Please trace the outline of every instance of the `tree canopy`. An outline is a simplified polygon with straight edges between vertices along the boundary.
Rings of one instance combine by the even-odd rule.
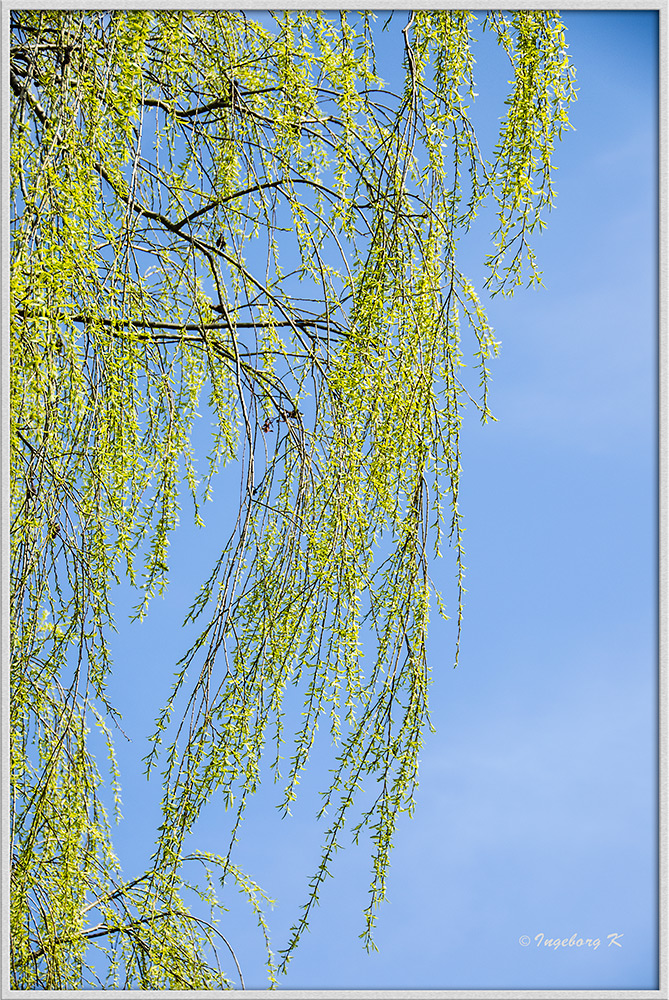
[[[384,889],[398,814],[412,810],[423,736],[429,726],[426,633],[435,595],[429,565],[444,540],[452,545],[459,596],[449,614],[461,622],[464,566],[459,504],[460,428],[466,401],[488,420],[487,372],[498,347],[478,294],[458,265],[459,243],[485,205],[495,210],[495,233],[485,240],[488,290],[494,294],[541,281],[530,242],[553,202],[551,159],[574,93],[562,22],[555,11],[398,11],[385,27],[370,13],[17,10],[11,12],[11,577],[12,983],[16,989],[141,988],[225,988],[238,979],[221,910],[224,880],[244,890],[266,933],[263,890],[235,864],[233,850],[245,809],[268,762],[282,789],[280,807],[288,811],[321,725],[338,749],[320,812],[326,819],[321,858],[290,939],[276,961],[268,950],[269,979],[284,970],[309,920],[348,820],[353,836],[369,831],[374,857],[363,939],[368,947]],[[163,817],[148,870],[125,875],[114,853],[105,781],[120,795],[113,736],[120,719],[107,696],[113,587],[125,575],[137,590],[136,618],[167,585],[169,540],[188,494],[199,525],[218,469],[231,466],[239,486],[239,514],[185,620],[198,623],[198,638],[179,660],[170,701],[158,706],[146,765],[163,787]],[[511,81],[496,146],[484,154],[473,124],[475,36],[491,32],[508,56]],[[231,821],[224,842],[188,853],[185,838],[210,800],[224,803]],[[405,62],[397,94],[382,84],[374,57],[384,30],[401,34]],[[196,453],[193,422],[205,412],[215,426],[207,454]],[[109,767],[98,764],[88,734],[96,725],[109,744]],[[285,704],[294,685],[303,707],[292,721]],[[375,790],[362,812],[353,807],[365,781]],[[162,649],[150,670],[175,669]]]

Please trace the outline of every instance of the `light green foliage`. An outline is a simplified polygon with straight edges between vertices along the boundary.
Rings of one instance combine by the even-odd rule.
[[[428,565],[445,524],[455,555],[461,620],[463,556],[458,494],[462,408],[468,396],[486,421],[488,364],[498,348],[475,289],[457,267],[458,241],[486,200],[497,205],[498,225],[489,259],[491,288],[511,293],[529,264],[530,280],[539,280],[528,238],[552,203],[551,156],[573,94],[561,20],[551,11],[492,12],[481,23],[507,50],[512,74],[508,110],[491,161],[482,156],[470,115],[474,94],[473,37],[482,20],[467,11],[422,11],[397,15],[387,30],[403,34],[405,82],[395,97],[376,77],[372,15],[281,12],[258,20],[232,11],[16,11],[11,13],[12,163],[12,955],[14,988],[76,989],[103,982],[123,988],[214,988],[230,984],[213,957],[221,944],[221,879],[238,881],[264,925],[262,892],[231,862],[231,849],[268,753],[288,811],[321,724],[329,726],[338,757],[321,811],[328,814],[322,860],[279,967],[284,968],[308,920],[350,814],[354,836],[370,833],[374,866],[363,938],[368,946],[386,878],[397,814],[412,809],[424,730],[429,726],[426,633],[433,596]],[[146,766],[164,775],[163,819],[150,868],[128,882],[120,873],[86,732],[97,724],[108,743],[113,787],[118,791],[112,736],[116,716],[104,693],[109,672],[110,588],[125,573],[138,589],[137,616],[166,584],[169,542],[185,492],[192,495],[197,521],[219,465],[233,462],[241,487],[238,519],[187,619],[201,623],[199,638],[179,663],[173,695],[159,716]],[[232,808],[230,841],[216,855],[186,851],[185,838],[212,797]],[[193,447],[194,417],[211,415],[215,433],[204,470],[197,471]],[[283,733],[286,692],[294,684],[305,702],[296,731]],[[365,781],[377,791],[362,813],[351,807]],[[186,904],[196,893],[212,910],[206,921]],[[481,384],[466,387],[464,354],[469,354]]]

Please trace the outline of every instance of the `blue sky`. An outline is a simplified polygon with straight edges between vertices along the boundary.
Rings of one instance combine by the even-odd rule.
[[[656,864],[656,265],[657,13],[570,10],[564,14],[579,90],[569,132],[556,156],[558,201],[537,248],[547,287],[488,304],[502,351],[494,365],[491,404],[498,422],[481,427],[472,408],[464,424],[462,497],[468,587],[460,667],[452,670],[453,627],[435,619],[431,637],[433,734],[426,739],[416,815],[400,822],[386,903],[379,915],[376,954],[367,955],[360,942],[370,863],[364,846],[340,852],[312,925],[281,984],[284,989],[577,989],[657,989]],[[172,585],[141,626],[121,627],[113,645],[117,669],[111,693],[133,743],[119,742],[125,819],[116,832],[117,847],[128,878],[149,859],[160,791],[137,777],[151,725],[170,686],[173,664],[186,648],[179,623],[224,534],[213,509],[205,518],[211,530],[198,533],[184,521],[171,546]],[[291,820],[280,820],[270,787],[250,808],[236,860],[279,902],[269,919],[275,948],[283,947],[318,858],[319,834],[313,820],[320,781],[306,781]],[[229,937],[242,963],[247,987],[264,989],[261,943],[244,905],[231,900]],[[214,808],[198,825],[191,845],[216,852],[227,846],[226,827]],[[482,47],[476,74],[482,102],[504,72],[494,53]],[[463,266],[480,288],[486,229],[481,227]],[[537,945],[538,937],[600,939],[599,948]],[[433,574],[448,595],[455,567],[447,552]]]

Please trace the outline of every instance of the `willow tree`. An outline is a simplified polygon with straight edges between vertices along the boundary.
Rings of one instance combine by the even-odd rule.
[[[458,247],[482,206],[498,221],[485,248],[489,291],[509,294],[520,282],[540,280],[529,241],[552,203],[551,159],[573,92],[562,23],[555,12],[418,11],[395,15],[383,30],[396,35],[405,59],[396,94],[378,79],[374,47],[382,35],[371,14],[279,12],[259,17],[231,11],[11,11],[12,324],[11,328],[12,970],[14,988],[215,988],[231,984],[218,960],[231,943],[219,911],[228,883],[239,884],[264,925],[262,890],[235,864],[232,847],[264,761],[282,782],[281,807],[289,809],[320,725],[326,719],[337,754],[323,801],[322,857],[289,940],[270,972],[283,971],[308,921],[349,816],[353,835],[370,832],[373,876],[363,935],[368,946],[386,878],[397,816],[412,809],[419,749],[429,724],[426,632],[433,596],[428,567],[443,534],[451,542],[457,583],[451,616],[462,618],[462,540],[458,499],[461,419],[466,399],[488,420],[487,365],[498,349],[480,299],[458,264]],[[103,777],[86,734],[98,726],[109,744],[108,785],[118,791],[113,745],[117,716],[105,693],[110,670],[111,589],[123,573],[137,590],[137,617],[167,584],[168,545],[184,495],[192,495],[197,524],[217,470],[227,463],[240,488],[238,516],[185,620],[197,623],[197,639],[178,663],[170,702],[157,706],[147,767],[161,783],[163,819],[147,871],[123,874],[114,853]],[[508,55],[511,84],[496,146],[483,155],[472,121],[475,30],[490,32]],[[229,809],[230,829],[223,841],[188,853],[184,840],[211,799]],[[209,452],[199,457],[193,444],[194,417],[208,413],[215,427]],[[284,733],[286,688],[296,685],[304,704]],[[166,650],[157,650],[152,672],[170,669]],[[367,781],[375,792],[357,812],[357,793]]]

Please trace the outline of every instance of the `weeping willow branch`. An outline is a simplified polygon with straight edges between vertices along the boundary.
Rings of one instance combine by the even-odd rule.
[[[493,242],[485,245],[489,289],[505,295],[540,278],[530,240],[553,203],[552,157],[574,95],[562,24],[556,12],[417,11],[393,16],[383,32],[370,13],[274,12],[266,22],[237,12],[16,10],[11,13],[12,324],[11,328],[12,982],[15,989],[229,989],[219,952],[228,953],[243,987],[224,905],[230,883],[242,890],[258,920],[271,984],[276,981],[262,889],[233,863],[247,803],[268,771],[281,786],[280,807],[287,816],[320,731],[331,736],[334,759],[320,814],[332,810],[320,860],[278,964],[283,973],[309,922],[348,822],[354,841],[368,833],[373,867],[362,938],[368,949],[386,884],[397,818],[413,811],[420,749],[429,730],[427,628],[434,603],[455,619],[454,660],[459,656],[464,590],[459,438],[466,401],[487,421],[489,365],[499,349],[480,298],[458,265],[461,238],[485,209],[496,218]],[[199,523],[216,474],[225,465],[239,486],[239,505],[207,579],[184,617],[194,639],[176,665],[172,692],[157,716],[144,763],[162,789],[162,817],[146,873],[126,880],[115,856],[108,808],[119,814],[120,782],[113,741],[120,717],[105,693],[111,669],[112,588],[124,578],[137,592],[136,618],[168,584],[168,545],[185,494]],[[474,115],[474,44],[488,32],[507,53],[512,80],[496,148],[481,150]],[[186,852],[185,839],[206,807],[230,808],[229,825],[212,851]],[[454,591],[445,604],[433,588],[429,569],[445,535],[453,551]],[[377,74],[374,47],[394,39],[403,68],[389,90]],[[215,427],[208,455],[196,455],[193,421],[205,413]],[[107,789],[93,749],[92,726],[108,749]]]

